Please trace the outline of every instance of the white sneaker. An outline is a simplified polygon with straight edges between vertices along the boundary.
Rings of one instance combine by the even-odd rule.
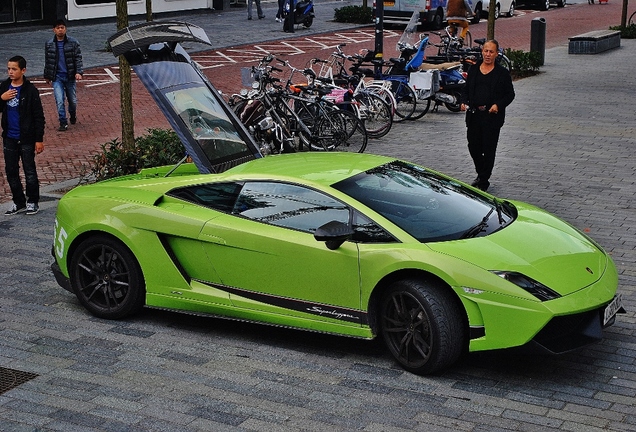
[[[276,18],[276,22],[281,23],[282,21],[282,19],[280,18]]]
[[[39,209],[39,207],[37,203],[27,203],[26,208],[26,215],[34,215],[38,213]]]
[[[16,204],[14,203],[11,208],[4,213],[6,216],[13,215],[24,212],[26,211],[26,207],[22,207],[18,208]]]

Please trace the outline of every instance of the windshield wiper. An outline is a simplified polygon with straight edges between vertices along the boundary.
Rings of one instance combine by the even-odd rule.
[[[469,229],[460,237],[461,239],[470,238],[476,237],[479,233],[485,230],[488,225],[488,221],[490,217],[495,210],[496,209],[492,207],[485,217],[477,224]]]
[[[504,224],[503,213],[503,207],[501,202],[495,198],[493,198],[493,201],[497,212],[499,224],[502,225]]]

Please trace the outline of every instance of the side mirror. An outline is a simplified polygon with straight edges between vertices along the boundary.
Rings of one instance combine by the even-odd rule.
[[[354,230],[347,224],[336,221],[330,221],[317,229],[314,234],[314,238],[318,241],[324,241],[328,249],[333,250],[337,249],[347,240],[353,236]]]

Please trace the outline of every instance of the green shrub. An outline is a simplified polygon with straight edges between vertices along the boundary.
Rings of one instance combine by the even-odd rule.
[[[337,22],[351,23],[366,24],[373,22],[373,9],[369,7],[359,6],[345,6],[341,8],[335,8],[334,13],[334,20]]]
[[[505,50],[505,54],[510,61],[512,66],[511,73],[515,78],[520,78],[530,76],[538,73],[541,61],[541,57],[540,53],[535,51],[527,52],[520,50],[513,50],[509,48]]]
[[[181,142],[173,130],[155,129],[148,129],[147,134],[135,139],[135,144],[133,150],[124,149],[123,145],[117,138],[111,141],[101,145],[101,152],[93,157],[93,165],[91,171],[97,181],[124,175],[136,173],[143,168],[174,164],[180,161],[185,154],[185,150]]]
[[[632,24],[626,26],[626,27],[619,26],[615,26],[608,28],[611,30],[619,30],[621,33],[621,38],[628,39],[635,39],[636,37],[636,24],[632,23]]]

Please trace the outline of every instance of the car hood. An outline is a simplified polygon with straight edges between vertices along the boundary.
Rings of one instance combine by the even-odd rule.
[[[433,250],[466,261],[490,271],[512,271],[521,273],[545,285],[562,295],[567,295],[584,288],[600,279],[607,266],[607,256],[594,242],[563,221],[535,207],[520,203],[514,203],[518,211],[518,218],[505,228],[487,236],[455,241],[427,244]]]

